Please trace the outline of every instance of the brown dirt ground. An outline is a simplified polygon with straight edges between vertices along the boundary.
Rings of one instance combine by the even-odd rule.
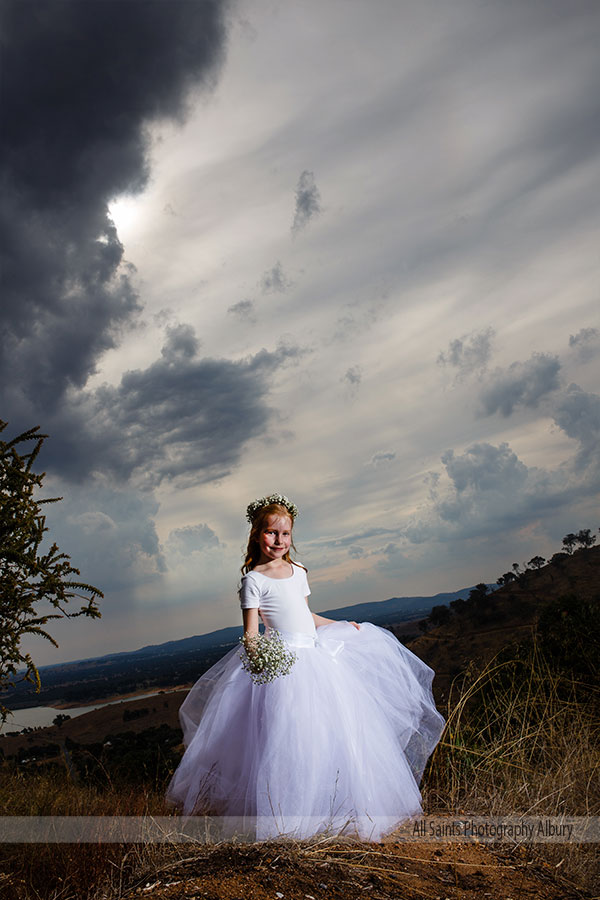
[[[530,858],[524,849],[488,846],[480,844],[469,845],[393,842],[380,844],[315,843],[290,847],[281,844],[227,845],[198,851],[193,855],[156,870],[154,874],[124,891],[118,900],[136,900],[141,896],[153,900],[311,900],[369,898],[373,900],[476,900],[523,900],[528,897],[543,900],[579,900],[589,896],[559,876],[556,866]]]

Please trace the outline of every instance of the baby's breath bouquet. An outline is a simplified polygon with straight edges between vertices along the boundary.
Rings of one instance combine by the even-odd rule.
[[[279,676],[288,674],[297,658],[295,653],[288,647],[278,631],[272,630],[268,633],[245,636],[240,638],[241,645],[240,656],[244,670],[248,672],[252,680],[257,684],[264,684],[272,681]]]

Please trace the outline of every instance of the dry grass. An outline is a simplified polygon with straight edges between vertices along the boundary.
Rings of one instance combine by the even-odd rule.
[[[598,715],[598,690],[557,673],[534,644],[521,654],[500,654],[479,673],[471,668],[453,688],[448,704],[446,729],[430,763],[423,790],[425,807],[430,814],[465,814],[487,816],[539,815],[550,816],[600,816],[600,719]],[[550,861],[562,860],[562,870],[578,884],[591,887],[600,873],[595,845],[565,845],[539,844],[534,851]]]
[[[165,855],[160,845],[76,844],[55,844],[0,844],[0,895],[16,900],[93,900],[101,897],[118,896],[123,885],[141,871],[150,871]],[[0,783],[0,816],[129,816],[160,815],[165,813],[162,794],[137,788],[125,791],[107,787],[103,790],[73,783],[58,767],[54,772],[25,773],[3,771]]]

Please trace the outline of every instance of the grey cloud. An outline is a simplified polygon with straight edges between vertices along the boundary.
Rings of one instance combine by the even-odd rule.
[[[294,217],[292,228],[292,233],[296,234],[306,226],[311,219],[318,215],[321,211],[321,201],[320,194],[315,182],[314,174],[308,170],[304,170],[301,174],[296,189],[296,199]]]
[[[365,552],[363,548],[357,545],[353,545],[348,548],[348,553],[351,558],[356,559],[363,557]]]
[[[528,474],[528,469],[505,442],[496,447],[485,442],[473,445],[461,455],[456,455],[453,450],[447,451],[441,458],[451,483],[451,489],[437,497],[434,503],[435,511],[442,523],[448,523],[464,529],[473,519],[480,520],[487,517],[492,522],[501,510],[506,513],[506,509],[515,511],[521,508],[521,495],[525,492]]]
[[[397,537],[397,529],[390,529],[378,527],[374,527],[363,530],[363,531],[331,538],[319,539],[315,542],[307,541],[304,542],[305,546],[314,547],[317,549],[326,548],[349,547],[352,545],[362,547],[363,543],[368,543],[371,539],[385,536],[392,537]]]
[[[491,356],[492,350],[492,341],[496,331],[490,327],[482,331],[471,333],[451,341],[446,352],[440,352],[437,361],[439,365],[452,367],[458,370],[458,375],[465,375],[477,370],[484,370]]]
[[[344,375],[342,380],[352,387],[356,388],[360,385],[362,378],[362,372],[361,367],[357,365],[349,368]]]
[[[598,329],[593,327],[587,327],[582,329],[575,335],[570,335],[569,342],[569,347],[575,351],[580,360],[586,362],[596,356],[600,351],[600,333]]]
[[[529,469],[505,442],[497,446],[486,443],[478,443],[471,446],[461,455],[450,449],[440,458],[445,468],[445,477],[435,479],[431,484],[429,507],[413,518],[406,527],[405,535],[412,543],[419,544],[435,538],[442,541],[486,535],[505,525],[515,526],[538,515],[545,504],[551,507],[554,501],[553,493],[543,473]]]
[[[229,307],[227,311],[230,314],[245,322],[252,323],[256,322],[255,307],[255,303],[251,300],[245,299]]]
[[[552,470],[527,466],[505,442],[497,446],[484,443],[474,444],[461,454],[449,449],[441,458],[446,471],[431,484],[430,503],[408,522],[403,533],[413,543],[418,544],[433,540],[446,541],[491,538],[498,541],[505,532],[510,533],[527,525],[547,522],[549,532],[561,516],[571,515],[576,503],[582,498],[594,495],[600,487],[600,465],[595,465],[600,429],[600,398],[586,394],[575,387],[566,397],[561,412],[555,419],[567,432],[580,441],[586,454]],[[590,453],[595,445],[596,453]]]
[[[119,490],[86,483],[84,488],[74,485],[60,486],[60,493],[64,495],[64,500],[56,509],[56,521],[53,507],[48,511],[51,531],[59,546],[64,547],[80,570],[83,578],[106,592],[156,579],[165,571],[165,562],[159,546],[154,519],[158,511],[158,505],[151,494],[142,496],[130,490]]]
[[[240,30],[247,40],[251,43],[255,43],[258,36],[258,33],[256,29],[249,20],[240,17],[237,21],[238,26]]]
[[[384,558],[377,563],[377,570],[390,576],[396,575],[402,573],[406,568],[406,557],[396,542],[389,542],[383,549]]]
[[[560,386],[559,373],[561,366],[558,357],[545,354],[535,354],[525,363],[515,362],[506,369],[498,369],[492,374],[490,382],[482,392],[480,398],[483,405],[483,415],[489,416],[497,412],[508,418],[518,406],[536,407],[543,396],[555,390]]]
[[[117,386],[105,385],[93,393],[81,393],[77,401],[54,418],[51,431],[53,438],[44,449],[44,463],[48,468],[78,480],[94,474],[124,481],[131,478],[147,488],[165,479],[174,479],[181,485],[224,478],[238,462],[243,448],[250,439],[266,429],[271,413],[266,401],[269,374],[289,361],[294,362],[303,352],[300,348],[282,344],[274,351],[263,350],[241,361],[205,358],[190,355],[194,332],[186,325],[167,330],[167,341],[161,357],[146,368],[126,372]]]
[[[466,258],[477,261],[477,267],[501,279],[508,271],[517,272],[566,236],[586,235],[599,224],[595,189],[600,142],[598,81],[600,68],[596,47],[600,39],[600,20],[596,3],[583,1],[567,9],[562,3],[485,4],[458,35],[447,41],[434,61],[427,53],[398,91],[393,122],[401,120],[419,137],[424,133],[438,134],[438,123],[467,96],[473,122],[484,123],[490,115],[498,128],[497,138],[487,146],[477,140],[471,145],[466,171],[454,159],[456,181],[450,171],[446,210],[458,215],[451,228],[446,218],[438,217],[438,228],[427,219],[425,229],[413,228],[404,235],[403,258],[415,281],[430,280],[433,272],[442,272],[450,264],[462,266]],[[421,203],[431,202],[430,214],[439,216],[439,186],[434,180],[435,197],[427,195],[427,183],[419,182]],[[439,102],[423,103],[422,85],[428,85]],[[387,109],[374,106],[373,129],[377,128]],[[512,95],[524,84],[524,103],[512,103]],[[423,131],[424,114],[436,124]],[[355,138],[354,133],[341,132],[339,141]],[[510,64],[507,68],[507,48],[510,48]],[[573,189],[561,189],[569,181]],[[367,141],[371,132],[364,128]]]
[[[342,315],[338,317],[335,329],[332,336],[334,341],[350,339],[354,337],[363,337],[378,319],[383,308],[383,302],[379,300],[370,302],[358,310],[356,304],[346,304],[346,310]]]
[[[187,526],[175,529],[170,532],[167,541],[167,549],[171,552],[179,553],[180,555],[187,556],[197,552],[218,548],[222,545],[216,533],[206,523],[200,523],[193,526]]]
[[[161,354],[164,359],[169,362],[174,362],[181,359],[191,359],[196,356],[200,346],[200,343],[193,328],[189,324],[168,325],[165,331],[166,335],[166,340],[161,350]]]
[[[400,549],[396,543],[390,541],[383,549],[384,554],[389,557],[397,555],[401,553]]]
[[[583,390],[577,384],[571,384],[564,395],[553,410],[554,419],[557,425],[570,437],[578,441],[580,446],[576,459],[576,465],[587,466],[591,464],[597,467],[600,473],[600,396]]]
[[[388,463],[392,461],[396,458],[396,453],[393,451],[378,451],[374,453],[369,462],[370,465],[375,466],[382,464]]]
[[[281,262],[277,261],[275,265],[269,270],[265,271],[260,282],[260,288],[263,294],[274,293],[283,293],[291,286],[291,282],[285,275]]]
[[[465,453],[457,456],[453,450],[447,451],[440,457],[457,492],[461,493],[470,488],[477,490],[493,490],[504,491],[508,489],[514,490],[522,486],[527,474],[527,468],[505,442],[497,446],[486,443],[478,443],[471,446]]]
[[[0,378],[19,388],[7,393],[5,415],[14,424],[32,424],[22,419],[21,408],[40,415],[44,428],[48,411],[63,406],[72,390],[82,389],[104,351],[117,345],[122,329],[131,325],[141,306],[128,267],[123,266],[123,248],[108,213],[108,203],[120,193],[141,191],[148,179],[146,124],[152,119],[168,117],[183,120],[190,88],[201,82],[212,85],[223,57],[225,4],[215,0],[199,3],[156,0],[60,0],[5,0],[3,7],[2,185],[0,225],[5,236],[2,266],[4,295],[0,331],[3,351]]]
[[[288,340],[281,339],[275,351],[269,351],[264,348],[253,356],[245,360],[250,370],[261,374],[265,374],[288,362],[293,364],[307,354],[313,351],[309,348],[300,346],[295,344]]]

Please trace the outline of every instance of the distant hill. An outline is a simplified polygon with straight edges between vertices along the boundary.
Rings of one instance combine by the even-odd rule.
[[[539,616],[551,601],[570,594],[576,594],[582,599],[591,600],[600,594],[600,547],[576,550],[572,555],[558,554],[563,557],[536,570],[530,569],[523,573],[514,581],[496,590],[476,614],[455,614],[448,623],[434,628],[409,643],[409,648],[435,670],[434,691],[438,705],[446,702],[452,680],[471,663],[482,664],[488,661],[507,645],[524,639],[532,634]]]
[[[146,646],[136,650],[109,654],[98,657],[41,667],[42,691],[35,694],[30,683],[21,683],[1,696],[6,707],[14,709],[65,702],[83,705],[109,696],[191,683],[230,648],[236,645],[242,632],[241,626],[233,626],[208,633]],[[387,625],[426,616],[434,606],[469,596],[470,587],[460,591],[441,593],[431,596],[398,597],[376,602],[364,603],[323,612],[327,617],[338,620],[347,618]]]
[[[472,588],[466,588],[460,591],[441,593],[426,597],[421,596],[393,598],[384,601],[364,603],[328,611],[321,613],[327,617],[339,620],[348,619],[359,621],[366,621],[380,625],[387,625],[399,623],[407,619],[413,619],[419,615],[427,615],[434,606],[448,603],[459,598],[466,598]]]

